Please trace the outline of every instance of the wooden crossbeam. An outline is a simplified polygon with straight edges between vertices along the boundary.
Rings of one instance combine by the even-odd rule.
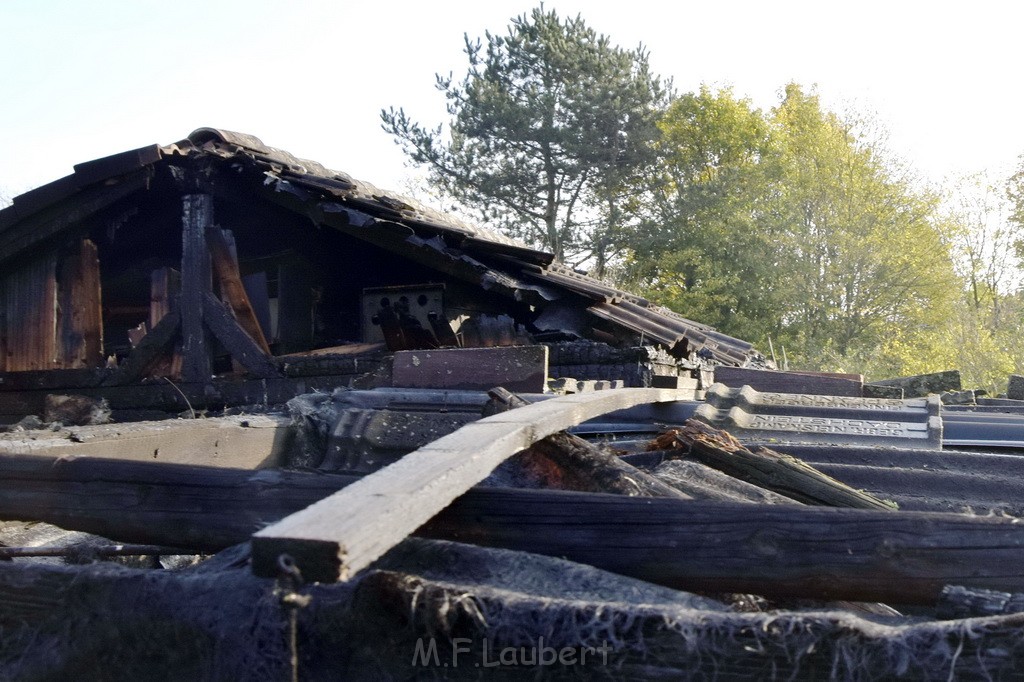
[[[253,376],[259,378],[267,378],[280,375],[277,366],[270,356],[263,352],[261,347],[238,323],[225,303],[220,301],[209,292],[205,292],[202,297],[203,319],[206,325],[236,361],[244,367]]]
[[[637,405],[684,399],[692,394],[664,389],[620,389],[560,397],[482,419],[437,440],[334,495],[253,535],[253,570],[259,575],[277,575],[279,557],[286,553],[298,564],[306,579],[322,581],[346,580],[406,537],[492,471],[499,463],[543,438],[603,414]]]

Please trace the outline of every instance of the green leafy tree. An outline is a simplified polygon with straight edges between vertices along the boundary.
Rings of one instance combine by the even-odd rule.
[[[823,109],[816,95],[791,84],[772,117],[780,147],[780,173],[771,195],[772,209],[762,216],[783,244],[785,259],[780,262],[779,280],[784,284],[779,300],[786,303],[780,311],[787,340],[809,366],[863,365],[884,350],[898,328],[903,338],[920,338],[941,323],[957,284],[948,251],[936,223],[936,198],[917,189],[886,152],[853,123]]]
[[[727,89],[716,92],[704,86],[699,92],[681,95],[669,106],[661,121],[662,137],[659,142],[660,168],[648,196],[648,214],[633,240],[634,249],[629,262],[629,274],[634,283],[649,296],[681,312],[743,338],[763,340],[779,331],[773,283],[779,261],[778,244],[771,231],[772,224],[759,221],[759,213],[769,192],[775,149],[772,129],[762,113]]]
[[[448,100],[449,125],[430,128],[413,121],[402,109],[382,110],[383,125],[414,163],[427,167],[432,183],[464,206],[480,210],[483,219],[530,243],[552,250],[558,259],[591,263],[598,276],[615,259],[638,210],[637,189],[654,159],[652,143],[658,136],[657,117],[669,97],[667,87],[651,74],[645,49],[623,50],[586,25],[580,17],[565,20],[541,7],[513,20],[506,35],[485,34],[484,41],[465,38],[469,69],[461,83],[439,75],[436,84]]]

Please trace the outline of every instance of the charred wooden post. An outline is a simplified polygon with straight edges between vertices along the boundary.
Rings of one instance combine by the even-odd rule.
[[[694,419],[689,419],[680,430],[673,430],[655,440],[651,447],[662,449],[673,443],[688,449],[689,454],[705,464],[740,479],[808,504],[894,511],[894,505],[846,485],[824,474],[796,458],[762,447],[748,449],[729,434]]]
[[[181,275],[179,271],[172,268],[158,268],[151,273],[151,283],[149,329],[154,330],[163,318],[172,313],[179,313],[179,308],[181,285]],[[165,376],[179,378],[181,374],[183,362],[181,336],[179,332],[176,336],[174,352],[170,353],[160,362],[155,364],[152,372],[157,376]]]
[[[182,282],[181,305],[184,364],[183,369],[183,381],[191,383],[208,383],[212,375],[212,364],[210,348],[203,322],[203,298],[210,290],[212,285],[210,257],[205,236],[206,228],[213,224],[213,197],[204,193],[183,196]]]

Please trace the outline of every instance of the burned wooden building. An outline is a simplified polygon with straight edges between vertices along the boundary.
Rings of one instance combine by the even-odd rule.
[[[751,346],[559,265],[546,254],[235,133],[202,128],[177,144],[149,147],[78,165],[72,175],[16,198],[0,215],[0,424],[42,414],[49,428],[23,420],[0,436],[0,679],[337,679],[540,679],[1016,679],[1024,662],[1024,400],[988,399],[961,389],[958,372],[865,385],[861,375],[773,371]],[[50,414],[64,400],[107,401],[115,424],[60,428]],[[162,419],[227,409],[223,417]],[[288,412],[263,410],[287,401]]]
[[[718,363],[742,365],[757,357],[751,346],[562,266],[540,251],[266,145],[253,136],[205,128],[172,145],[154,145],[79,164],[71,175],[22,195],[0,213],[0,412],[6,419],[43,410],[43,395],[54,390],[106,397],[115,411],[150,414],[229,405],[278,403],[306,390],[343,385],[380,367],[387,354],[399,350],[544,344],[550,348],[550,376],[623,381],[630,386],[649,385],[654,374],[700,378],[700,371]]]

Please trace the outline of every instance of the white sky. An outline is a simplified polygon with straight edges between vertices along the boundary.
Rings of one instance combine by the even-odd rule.
[[[433,125],[445,119],[444,98],[434,87],[434,72],[464,74],[463,33],[504,32],[511,17],[531,10],[535,3],[500,0],[394,0],[390,2],[223,0],[0,0],[0,194],[11,196],[69,173],[73,164],[152,143],[170,143],[205,125],[254,134],[266,143],[383,187],[401,189],[408,174],[401,152],[380,128],[379,110],[402,105],[419,121]],[[959,3],[862,0],[858,2],[635,0],[548,0],[544,5],[564,15],[582,14],[587,23],[624,47],[646,44],[655,72],[673,79],[678,91],[694,90],[702,83],[729,85],[764,109],[775,105],[780,88],[789,80],[818,87],[827,104],[839,109],[849,104],[874,113],[890,132],[890,146],[926,177],[985,170],[1004,174],[1024,151],[1024,90],[1021,86],[1020,36],[1024,5],[986,0]]]

